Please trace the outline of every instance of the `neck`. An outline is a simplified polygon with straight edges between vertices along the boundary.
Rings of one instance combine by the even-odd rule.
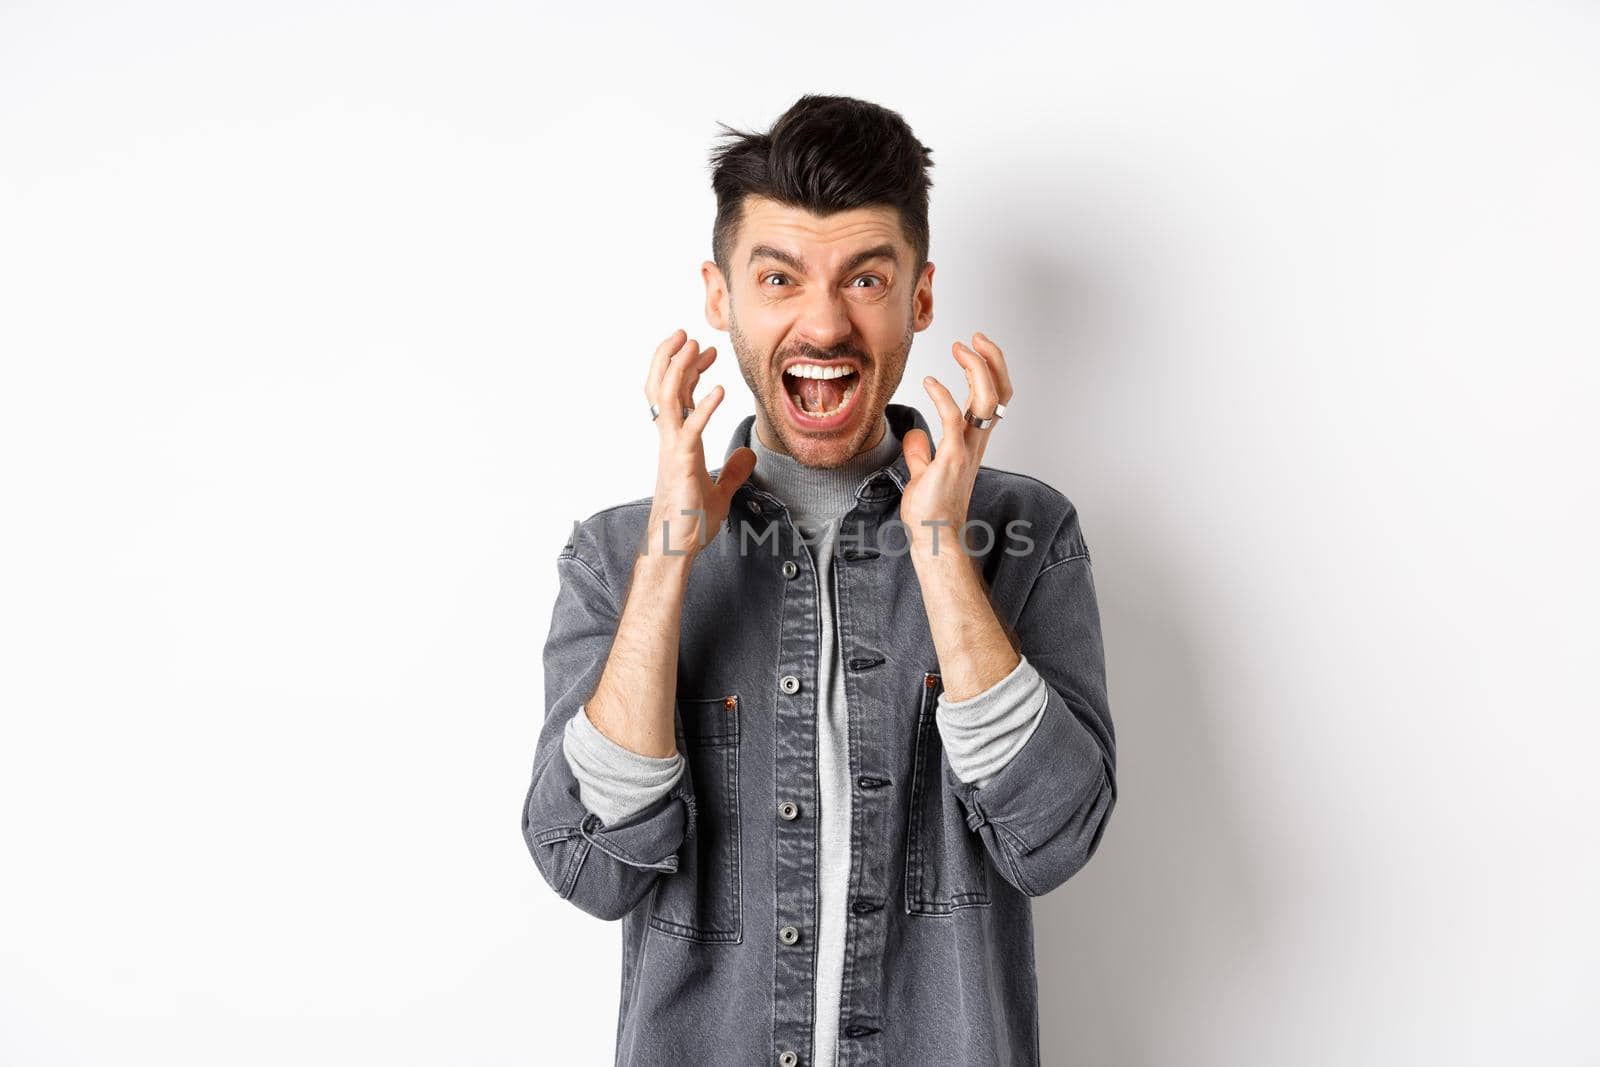
[[[894,462],[900,453],[900,441],[889,428],[886,416],[880,413],[872,444],[838,467],[828,468],[807,467],[788,454],[767,444],[763,437],[758,419],[751,435],[750,446],[758,458],[750,481],[786,504],[796,525],[809,536],[843,515],[856,505],[856,489],[868,475]]]
[[[776,434],[771,432],[764,418],[759,415],[753,427],[751,447],[755,449],[759,437],[760,447],[769,453],[789,455]],[[871,439],[857,454],[857,457],[882,445],[884,438],[892,436],[886,416],[880,417]]]

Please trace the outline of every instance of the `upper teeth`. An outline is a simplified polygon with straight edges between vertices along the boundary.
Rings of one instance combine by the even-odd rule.
[[[844,376],[855,373],[852,367],[845,366],[823,366],[808,364],[798,364],[788,367],[785,373],[799,377],[815,379],[830,379]]]

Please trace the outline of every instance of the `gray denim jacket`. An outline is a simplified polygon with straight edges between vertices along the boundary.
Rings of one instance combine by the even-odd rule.
[[[686,772],[662,800],[610,826],[584,807],[561,745],[564,725],[598,685],[651,507],[648,497],[604,509],[576,525],[556,560],[561,583],[544,652],[546,710],[522,817],[526,845],[548,885],[587,914],[622,922],[622,971],[616,1057],[617,1065],[811,1065],[818,847],[815,707],[820,635],[818,585],[812,559],[781,501],[747,484],[735,493],[729,519],[693,563],[683,609],[675,719]],[[839,529],[834,598],[849,717],[852,800],[850,896],[839,1044],[839,1066],[1040,1064],[1031,898],[1054,889],[1083,867],[1097,849],[1116,798],[1115,747],[1091,561],[1074,506],[1060,492],[1030,476],[984,467],[977,474],[968,519],[988,524],[967,534],[986,581],[997,613],[1050,689],[1042,721],[1009,764],[979,788],[951,771],[935,721],[941,673],[897,505],[909,472],[903,456],[866,478]],[[891,432],[929,427],[916,408],[888,404]],[[724,456],[749,443],[754,415],[740,422]]]

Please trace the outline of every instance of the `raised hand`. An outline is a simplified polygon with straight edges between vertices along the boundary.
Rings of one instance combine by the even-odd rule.
[[[994,424],[981,430],[966,421],[948,388],[931,375],[922,382],[938,411],[944,431],[935,454],[926,432],[909,430],[902,440],[903,453],[911,476],[900,500],[900,518],[906,525],[914,555],[923,558],[962,552],[961,529],[966,520],[976,476]],[[966,409],[978,417],[991,417],[999,404],[1009,404],[1013,394],[1009,372],[1001,349],[982,333],[973,334],[973,348],[956,341],[951,351],[964,371],[969,389]]]
[[[680,328],[658,346],[651,361],[644,388],[646,399],[660,410],[656,420],[660,444],[657,480],[645,542],[640,547],[640,555],[677,555],[692,558],[708,543],[727,516],[732,494],[752,473],[756,459],[753,449],[740,448],[725,463],[718,479],[714,482],[706,465],[702,436],[708,421],[726,393],[719,384],[695,402],[691,395],[702,373],[716,358],[715,345],[703,349]]]

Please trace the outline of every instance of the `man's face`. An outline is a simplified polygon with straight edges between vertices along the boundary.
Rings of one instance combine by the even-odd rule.
[[[811,467],[835,467],[875,444],[881,414],[903,376],[914,334],[931,323],[933,263],[913,277],[913,252],[902,234],[897,209],[877,206],[855,209],[824,217],[758,197],[746,199],[726,279],[713,262],[703,263],[709,324],[729,332],[743,376],[756,401],[756,430],[765,444]]]

